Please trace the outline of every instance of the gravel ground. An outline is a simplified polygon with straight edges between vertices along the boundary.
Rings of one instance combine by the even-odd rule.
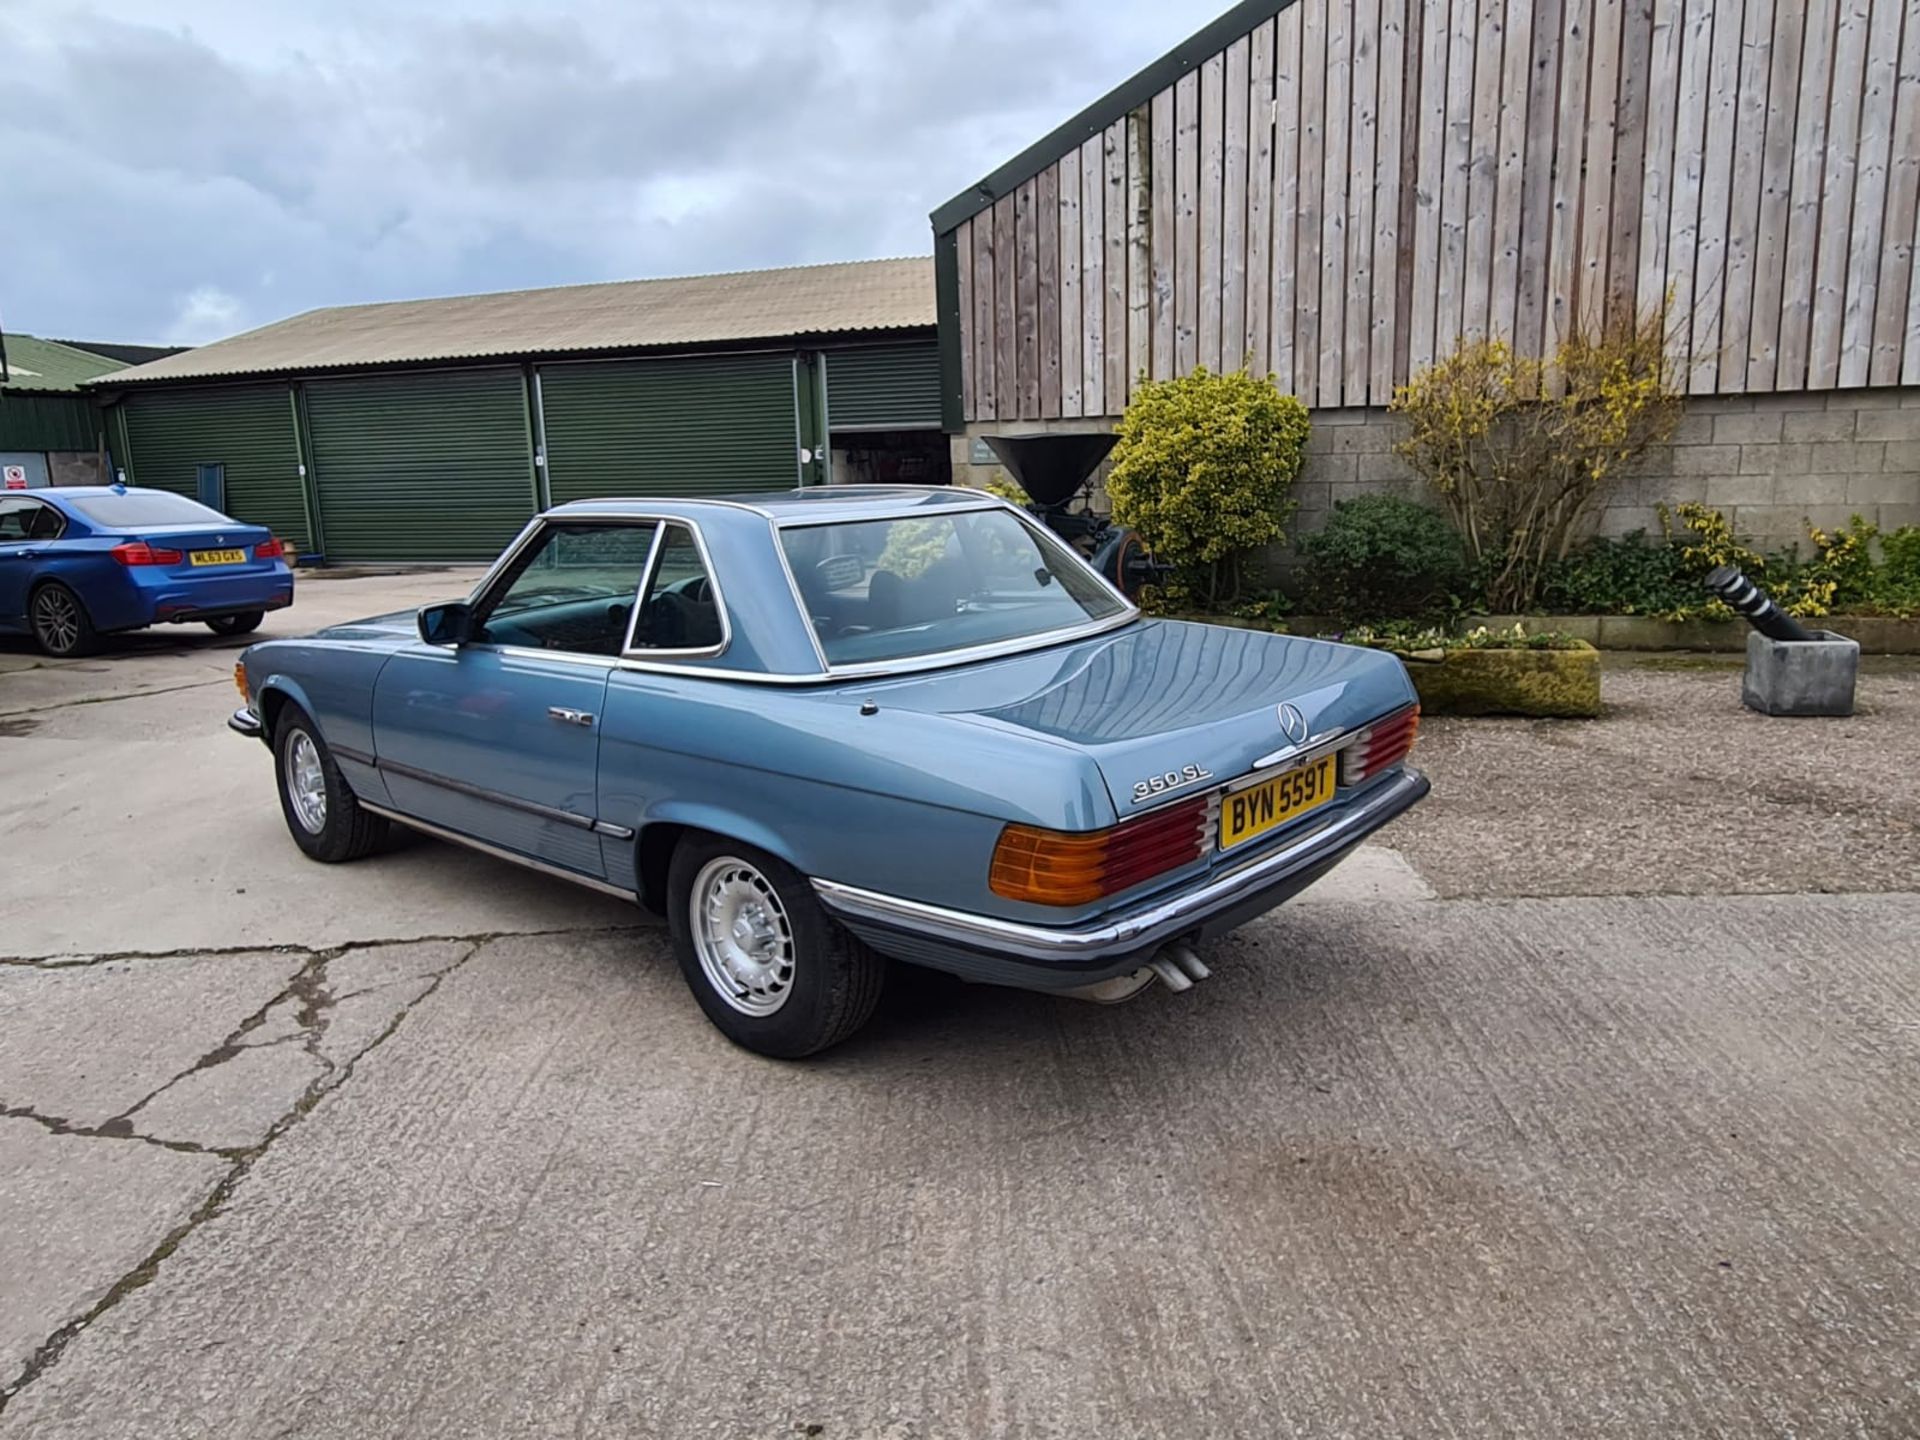
[[[1771,719],[1743,709],[1739,696],[1740,657],[1610,655],[1603,683],[1606,713],[1599,721],[1433,719],[1424,724],[1415,759],[1434,779],[1433,795],[1381,837],[1405,854],[1443,897],[1904,891],[1920,887],[1920,663],[1903,657],[1867,661],[1854,717],[1845,720]]]

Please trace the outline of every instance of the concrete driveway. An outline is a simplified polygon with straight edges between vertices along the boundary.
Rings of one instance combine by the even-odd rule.
[[[425,840],[351,867],[310,865],[283,834],[265,750],[225,732],[234,644],[180,631],[67,666],[0,651],[0,1386],[0,1436],[1889,1435],[1920,1434],[1920,905],[1907,855],[1920,829],[1920,676],[1901,668],[1868,676],[1857,721],[1745,731],[1783,756],[1749,792],[1663,733],[1748,725],[1725,670],[1638,670],[1608,677],[1618,711],[1598,724],[1435,723],[1424,744],[1436,798],[1315,894],[1214,947],[1215,980],[1111,1010],[903,974],[867,1033],[807,1065],[773,1065],[728,1047],[699,1017],[655,928],[627,907]],[[470,574],[311,580],[269,634],[463,593]],[[1841,800],[1827,744],[1905,778]],[[1755,870],[1718,836],[1723,810],[1759,822],[1769,860]]]

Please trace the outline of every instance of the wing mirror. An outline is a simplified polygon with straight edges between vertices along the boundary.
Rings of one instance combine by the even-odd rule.
[[[471,638],[472,614],[470,605],[465,602],[449,602],[421,607],[417,615],[418,630],[422,640],[430,645],[449,646],[465,643]]]

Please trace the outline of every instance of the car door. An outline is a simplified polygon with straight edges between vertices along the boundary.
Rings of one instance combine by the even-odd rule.
[[[58,511],[41,501],[20,496],[0,496],[0,621],[12,625],[24,624],[29,589],[50,544],[58,538],[66,523]]]
[[[604,879],[595,808],[599,721],[610,672],[627,641],[632,610],[657,529],[651,522],[570,521],[544,523],[524,541],[473,604],[467,641],[456,645],[411,644],[385,664],[376,682],[372,721],[377,763],[396,807],[417,819],[576,873]]]

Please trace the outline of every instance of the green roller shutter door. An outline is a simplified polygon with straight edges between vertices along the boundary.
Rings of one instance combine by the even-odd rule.
[[[494,559],[534,513],[533,468],[523,377],[518,369],[492,368],[415,374],[392,374],[305,382],[306,409],[327,559],[334,562],[476,561]]]
[[[830,428],[847,427],[912,429],[941,427],[940,367],[936,340],[825,351]]]
[[[797,447],[792,355],[746,355],[571,363],[540,368],[548,487],[552,504],[574,499],[637,495],[695,496],[793,487],[797,482]]]
[[[130,392],[122,402],[130,453],[130,481],[139,486],[164,489],[195,498],[198,493],[198,466],[217,463],[224,467],[226,510],[238,519],[267,527],[307,551],[311,549],[290,397],[286,385],[239,385]]]

